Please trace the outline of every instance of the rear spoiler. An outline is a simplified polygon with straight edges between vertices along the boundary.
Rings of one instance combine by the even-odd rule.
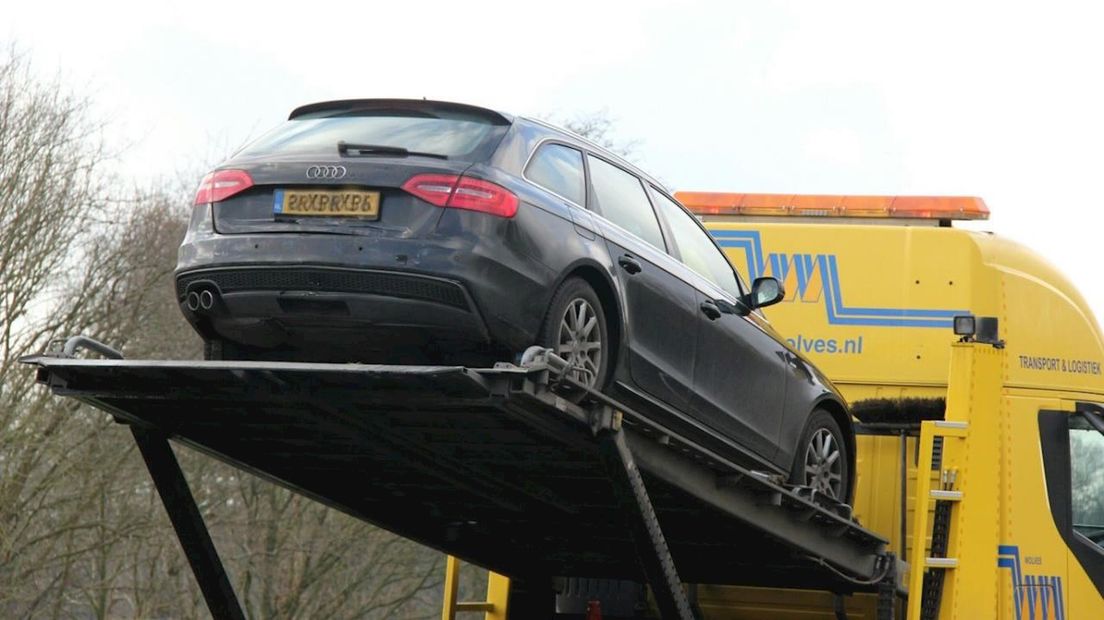
[[[294,109],[288,117],[290,121],[305,116],[328,112],[338,112],[353,113],[360,111],[399,109],[421,111],[431,114],[445,113],[451,116],[471,116],[498,125],[509,125],[514,121],[512,116],[485,108],[459,103],[418,99],[347,99],[321,102],[304,105]]]

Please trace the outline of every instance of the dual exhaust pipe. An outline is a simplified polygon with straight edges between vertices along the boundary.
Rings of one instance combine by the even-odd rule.
[[[216,298],[214,293],[210,289],[204,288],[205,289],[193,290],[187,293],[185,300],[185,304],[189,311],[193,312],[197,312],[201,310],[205,312],[211,311],[215,304]]]

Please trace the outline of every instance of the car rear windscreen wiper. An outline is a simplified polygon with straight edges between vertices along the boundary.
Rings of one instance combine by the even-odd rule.
[[[419,156],[436,158],[441,159],[448,159],[447,155],[426,152],[412,151],[402,147],[383,145],[348,143],[339,140],[337,147],[340,155],[345,156],[387,155],[404,156]]]

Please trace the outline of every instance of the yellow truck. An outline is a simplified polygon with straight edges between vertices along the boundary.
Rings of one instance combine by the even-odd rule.
[[[1076,620],[1104,618],[1104,345],[1096,319],[1074,286],[1043,258],[1025,247],[992,234],[954,227],[956,221],[987,219],[989,211],[981,199],[957,197],[853,197],[680,192],[677,198],[701,217],[745,280],[774,275],[785,283],[786,301],[765,311],[769,320],[836,383],[860,418],[855,516],[865,527],[885,537],[907,565],[895,617],[955,619]],[[878,618],[874,595],[834,596],[830,593],[699,584],[695,589],[699,613],[708,619]],[[450,562],[443,619],[465,610],[485,612],[487,620],[506,617],[504,578],[492,575],[488,602],[456,605],[456,562]]]

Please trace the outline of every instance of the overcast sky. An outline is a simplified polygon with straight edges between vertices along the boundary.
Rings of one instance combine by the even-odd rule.
[[[111,141],[127,147],[120,165],[136,176],[168,175],[210,159],[281,122],[293,107],[310,101],[354,97],[422,97],[469,102],[520,114],[567,114],[605,109],[616,119],[618,138],[639,141],[635,160],[674,189],[809,193],[979,195],[994,213],[986,228],[1026,243],[1053,261],[1076,282],[1099,315],[1104,312],[1104,284],[1097,263],[1104,155],[1104,12],[1099,2],[851,2],[693,1],[575,2],[368,2],[261,3],[196,1],[164,3],[146,2],[22,2],[5,5],[0,34],[30,53],[37,70],[89,91],[108,120]]]

